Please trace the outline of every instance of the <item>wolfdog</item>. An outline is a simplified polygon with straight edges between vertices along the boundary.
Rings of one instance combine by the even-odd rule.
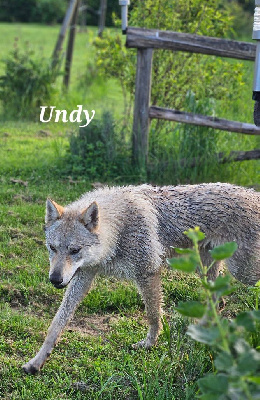
[[[253,190],[222,183],[208,184],[156,187],[148,185],[102,188],[85,194],[78,200],[63,208],[52,200],[47,199],[45,221],[46,243],[49,252],[50,264],[49,280],[58,289],[68,286],[60,307],[49,328],[47,336],[38,354],[22,367],[28,373],[34,374],[40,369],[50,354],[57,340],[80,302],[89,291],[94,278],[97,274],[112,275],[119,278],[135,281],[145,303],[149,327],[147,337],[135,346],[148,348],[155,344],[161,327],[161,316],[162,293],[160,279],[161,268],[171,246],[188,248],[192,243],[182,232],[198,225],[207,237],[200,243],[200,252],[203,263],[208,266],[211,261],[210,249],[227,241],[237,241],[238,249],[226,263],[232,275],[243,283],[253,285],[260,279],[260,194]],[[214,280],[218,275],[220,265],[219,261],[209,273],[209,279]]]

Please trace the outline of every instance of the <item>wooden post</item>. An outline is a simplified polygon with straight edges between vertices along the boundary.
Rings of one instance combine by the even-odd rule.
[[[101,37],[105,26],[106,13],[107,7],[107,0],[101,0],[100,4],[99,17],[99,23],[98,36]]]
[[[133,163],[146,173],[146,169],[148,156],[148,149],[149,127],[150,123],[149,116],[149,112],[151,89],[151,81],[152,63],[153,49],[138,49],[137,54],[137,63],[135,87],[135,102],[134,111],[133,134]]]
[[[66,52],[65,65],[65,71],[64,76],[63,83],[66,89],[68,89],[70,77],[70,73],[73,54],[73,50],[77,26],[77,22],[79,5],[79,0],[78,0],[71,20],[70,27],[69,38]]]
[[[78,0],[70,0],[70,3],[65,16],[59,35],[54,51],[52,57],[52,67],[55,67],[59,59],[59,55],[66,33],[68,27],[72,18],[76,5],[77,7]]]
[[[79,10],[80,18],[80,32],[86,32],[87,30],[87,5],[86,1],[82,0],[80,0]]]
[[[184,33],[151,29],[138,28],[128,27],[127,30],[126,47],[131,48],[156,48],[175,51],[180,51],[205,54],[231,58],[255,61],[256,45],[248,42],[242,42],[228,39],[224,39]]]

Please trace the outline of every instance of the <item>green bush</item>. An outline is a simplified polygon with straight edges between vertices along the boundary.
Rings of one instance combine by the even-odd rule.
[[[46,59],[35,58],[33,51],[27,50],[23,53],[16,47],[14,51],[12,51],[9,57],[4,61],[5,65],[5,74],[0,77],[0,100],[2,100],[3,108],[5,117],[18,117],[34,119],[39,116],[40,110],[40,106],[46,105],[55,91],[55,87],[54,84],[58,74],[58,66],[54,70],[51,66],[50,62],[45,60]]]
[[[255,310],[239,313],[236,318],[230,321],[217,313],[217,307],[222,297],[235,291],[230,285],[230,276],[220,276],[213,282],[207,279],[207,274],[216,261],[227,259],[233,255],[238,245],[234,242],[229,242],[214,248],[211,252],[212,261],[211,265],[203,265],[199,253],[199,244],[205,237],[198,227],[194,229],[190,229],[185,233],[193,243],[193,249],[183,249],[175,248],[176,253],[181,253],[181,257],[168,260],[172,268],[188,273],[193,273],[197,269],[200,275],[201,287],[206,299],[204,303],[195,301],[179,303],[176,310],[184,316],[199,320],[198,324],[190,324],[188,328],[187,333],[191,338],[210,347],[213,351],[214,357],[213,372],[198,380],[199,392],[198,398],[204,400],[245,400],[259,399],[260,394],[260,337],[259,333],[260,315],[258,303],[260,280],[254,288],[257,298]],[[168,327],[165,322],[166,331]]]
[[[30,22],[40,22],[48,24],[51,24],[59,22],[59,23],[63,21],[66,11],[68,3],[64,0],[54,0],[56,1],[50,0],[37,0],[35,6],[32,11],[31,20]]]
[[[164,130],[158,135],[157,125],[154,123],[150,131],[150,147],[149,149],[150,155],[148,167],[148,173],[149,179],[158,183],[168,183],[172,184],[205,182],[214,180],[217,169],[219,173],[219,165],[216,157],[217,149],[217,135],[215,131],[206,127],[186,124],[171,124],[165,125]],[[196,100],[194,93],[188,91],[184,104],[186,111],[199,114],[214,115],[214,101],[210,99]]]
[[[78,133],[72,133],[70,137],[69,153],[66,158],[66,172],[74,176],[83,175],[87,176],[91,180],[99,180],[103,182],[114,180],[121,181],[133,178],[130,155],[127,144],[124,137],[119,135],[116,129],[115,123],[110,112],[104,112],[100,119],[93,119],[91,123],[85,127],[80,128]]]
[[[63,19],[66,11],[67,5],[67,0],[54,0],[56,1],[48,0],[0,0],[0,21],[13,22],[39,22],[50,23],[61,22]]]
[[[239,95],[243,84],[242,71],[242,64],[238,62],[230,62],[220,58],[182,52],[174,52],[163,50],[154,50],[153,60],[151,96],[151,104],[180,110],[187,109],[194,112],[194,107],[187,100],[187,93],[194,93],[194,104],[197,112],[208,115],[213,113],[211,99],[222,101],[226,98],[226,104],[231,104]],[[216,149],[217,138],[218,134],[209,129],[195,126],[182,126],[161,120],[153,120],[150,128],[148,178],[153,181],[160,183],[174,183],[207,181],[216,179],[215,171],[216,159],[212,156]],[[141,1],[134,0],[131,4],[129,25],[153,29],[167,30],[218,37],[227,37],[233,26],[229,5],[221,0],[211,0],[204,2],[193,0],[189,1],[183,0],[147,0]],[[117,79],[121,86],[125,102],[124,110],[129,110],[128,104],[132,104],[135,88],[136,60],[136,49],[126,49],[121,35],[113,35],[105,31],[103,37],[94,41],[97,50],[96,57],[96,66],[102,76]],[[200,159],[200,165],[189,167],[191,159],[195,157]],[[184,164],[179,162],[184,159]]]
[[[211,98],[220,99],[232,92],[234,99],[238,94],[242,81],[242,67],[240,63],[230,63],[222,59],[203,55],[180,52],[174,52],[163,50],[155,50],[153,57],[153,67],[151,101],[152,105],[182,109],[185,102],[186,93],[190,91],[194,92],[197,98]],[[193,0],[189,1],[183,0],[149,0],[139,1],[135,0],[131,2],[132,7],[129,18],[129,26],[136,26],[145,28],[167,30],[218,37],[226,37],[233,27],[229,9],[222,0],[211,0],[204,2]],[[105,32],[102,39],[97,39],[94,43],[97,49],[97,56],[96,61],[97,67],[104,76],[117,78],[123,88],[133,94],[135,87],[136,49],[125,49],[125,45],[120,34],[115,36]],[[157,126],[157,130],[163,124],[161,121]]]
[[[108,1],[107,2],[107,9],[105,25],[108,26],[113,26],[114,24],[112,16],[115,13],[118,17],[120,16],[121,8],[119,5],[119,1],[117,0],[110,0]],[[87,25],[97,26],[98,22],[98,15],[95,15],[88,11],[87,16]],[[93,10],[98,11],[100,4],[100,2],[95,0],[88,0],[87,3],[88,7],[91,7]]]
[[[65,15],[68,4],[68,0],[0,0],[0,21],[15,22],[13,21],[22,22],[38,22],[51,24],[54,23],[61,23]],[[118,0],[109,0],[107,3],[106,26],[112,26],[113,24],[112,14],[115,13],[118,17],[120,14],[120,8]],[[98,25],[98,16],[88,11],[87,14],[87,25]],[[97,12],[99,8],[100,3],[95,0],[88,0],[87,5]]]
[[[174,129],[172,125],[168,125],[169,130],[159,135],[155,129],[151,128],[150,135],[149,162],[147,172],[147,176],[143,176],[136,166],[132,165],[131,159],[130,144],[126,141],[126,137],[115,123],[110,112],[105,112],[100,120],[95,118],[87,127],[80,128],[78,133],[71,135],[70,139],[69,154],[66,158],[65,172],[74,175],[86,175],[93,180],[125,182],[138,182],[146,180],[159,184],[197,183],[203,181],[212,181],[219,170],[219,164],[216,156],[217,150],[217,136],[214,130],[199,126],[184,124],[178,124]],[[189,92],[186,97],[185,103],[187,111],[203,114],[213,115],[215,104],[211,101],[197,101],[194,94]]]

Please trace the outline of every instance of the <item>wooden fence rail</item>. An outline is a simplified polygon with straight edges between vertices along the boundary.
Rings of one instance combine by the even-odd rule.
[[[205,54],[238,59],[255,61],[256,45],[251,43],[205,36],[189,34],[185,33],[138,28],[128,27],[127,30],[126,46],[129,48],[150,48],[171,50]]]
[[[215,117],[207,116],[186,112],[182,112],[177,110],[152,106],[149,109],[149,117],[152,118],[161,119],[183,123],[186,123],[195,125],[204,126],[216,129],[225,131],[241,133],[249,135],[260,135],[260,128],[255,125],[247,123],[232,121]]]
[[[217,153],[211,157],[214,159],[215,156],[215,158],[220,164],[224,164],[237,161],[242,162],[240,161],[256,160],[260,158],[260,150],[251,150],[247,151],[232,151],[228,154],[227,154],[223,152]],[[179,164],[183,167],[187,167],[192,168],[200,165],[200,164],[202,160],[198,157],[195,157],[191,159],[184,159],[184,158],[179,161]]]
[[[227,120],[214,117],[199,115],[150,105],[152,66],[153,49],[160,49],[197,53],[246,60],[255,61],[256,45],[252,43],[238,41],[176,32],[148,29],[127,27],[126,46],[129,48],[137,48],[137,63],[135,93],[134,122],[133,125],[133,159],[140,167],[146,169],[148,158],[148,141],[150,120],[154,118],[205,126],[212,128],[250,135],[260,135],[260,128],[248,123]],[[231,152],[234,157],[226,157],[220,153],[219,162],[240,161],[239,157],[243,154],[243,160],[253,158],[246,158],[245,153],[247,153],[249,157],[260,158],[260,150],[253,150],[254,153],[242,152],[236,153]]]

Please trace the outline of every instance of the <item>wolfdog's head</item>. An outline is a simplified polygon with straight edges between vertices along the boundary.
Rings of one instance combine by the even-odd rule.
[[[99,223],[99,212],[97,204],[94,202],[88,207],[80,213],[75,211],[67,210],[48,198],[46,205],[45,227],[46,239],[46,245],[49,252],[50,266],[49,278],[52,284],[57,288],[63,288],[69,283],[79,268],[85,267],[94,268],[97,262],[97,257],[99,245],[98,227]]]

